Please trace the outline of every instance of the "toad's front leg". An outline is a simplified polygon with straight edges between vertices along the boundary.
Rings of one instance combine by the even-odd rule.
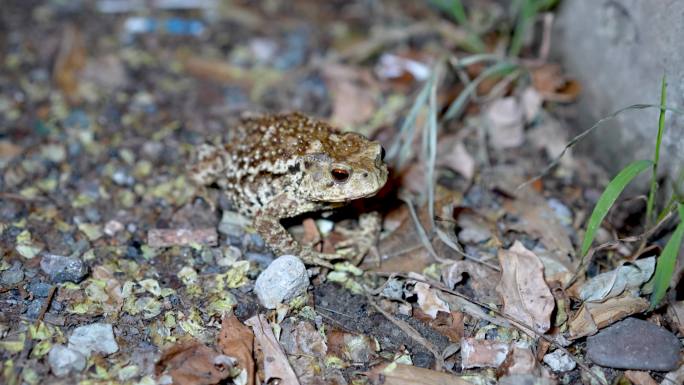
[[[254,218],[253,223],[256,230],[262,237],[268,246],[277,253],[284,254],[290,254],[298,256],[307,264],[312,265],[317,265],[332,268],[330,261],[341,257],[334,254],[326,254],[315,251],[309,247],[305,247],[298,243],[290,233],[284,228],[280,222],[281,219],[297,216],[297,215],[316,210],[315,204],[307,203],[303,204],[286,192],[275,197],[265,206],[258,210]]]

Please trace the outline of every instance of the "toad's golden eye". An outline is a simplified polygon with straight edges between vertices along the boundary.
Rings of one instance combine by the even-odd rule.
[[[338,182],[342,183],[347,181],[351,173],[347,170],[339,168],[334,168],[331,170],[331,174],[334,180]]]

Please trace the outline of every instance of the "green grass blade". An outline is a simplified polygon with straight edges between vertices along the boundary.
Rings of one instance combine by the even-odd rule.
[[[651,309],[655,308],[658,304],[663,299],[668,288],[674,271],[675,264],[684,234],[684,205],[679,205],[678,209],[680,221],[675,230],[658,259],[656,269],[653,280],[654,282],[654,290],[651,296]]]
[[[656,144],[654,156],[653,170],[651,180],[651,184],[647,202],[647,211],[646,216],[647,224],[651,224],[653,219],[653,210],[655,201],[655,197],[657,189],[657,175],[662,138],[665,122],[665,116],[666,110],[665,110],[667,94],[666,93],[667,84],[665,75],[663,75],[661,85],[660,112]]]
[[[632,180],[639,174],[652,165],[652,161],[648,160],[639,160],[631,163],[623,169],[610,182],[600,197],[590,217],[584,239],[581,248],[580,256],[584,257],[590,248],[598,230],[603,220],[608,212],[628,183]]]
[[[462,25],[467,25],[468,21],[464,6],[460,0],[432,0],[431,3],[446,13],[458,23]]]

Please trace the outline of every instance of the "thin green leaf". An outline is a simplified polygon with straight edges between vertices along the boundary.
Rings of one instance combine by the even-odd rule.
[[[651,184],[647,202],[646,220],[649,225],[653,219],[653,211],[657,189],[658,164],[659,164],[660,151],[665,122],[665,115],[666,111],[665,109],[667,96],[666,92],[667,86],[665,74],[663,75],[661,85],[660,111],[658,129],[654,157],[653,170],[651,180]]]
[[[432,0],[431,3],[446,13],[461,25],[467,25],[468,21],[464,6],[460,0]]]
[[[651,296],[651,309],[655,308],[658,304],[663,299],[668,288],[674,271],[675,264],[681,245],[684,234],[684,205],[679,205],[678,209],[680,221],[675,230],[658,259],[656,269],[653,280],[654,282],[654,290]]]
[[[585,256],[592,244],[597,231],[606,215],[628,183],[632,180],[639,174],[652,165],[652,161],[648,160],[639,160],[631,163],[627,166],[616,176],[612,179],[600,197],[595,207],[589,220],[582,246],[580,256]]]

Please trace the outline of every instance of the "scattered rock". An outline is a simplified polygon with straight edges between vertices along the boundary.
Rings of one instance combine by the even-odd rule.
[[[89,325],[81,326],[75,329],[69,339],[69,348],[79,350],[85,357],[90,356],[91,352],[98,352],[107,355],[117,352],[119,348],[114,338],[113,329],[111,324],[99,323],[95,323]]]
[[[44,282],[36,281],[34,281],[29,284],[28,289],[28,290],[34,297],[43,298],[47,297],[49,293],[51,287],[52,286]]]
[[[555,351],[544,356],[543,360],[553,371],[558,372],[565,372],[573,370],[576,366],[576,362],[572,360],[569,356],[560,350],[555,350]]]
[[[291,299],[304,292],[309,284],[309,278],[305,266],[300,259],[292,255],[283,255],[272,262],[258,277],[255,284],[255,292],[263,306],[273,310],[278,304]]]
[[[222,214],[221,220],[218,226],[218,231],[223,234],[230,236],[231,235],[241,235],[244,231],[244,227],[250,225],[251,221],[245,217],[235,212],[228,210],[224,210]]]
[[[80,372],[86,367],[86,358],[80,351],[61,345],[54,345],[50,350],[48,356],[48,363],[54,375],[60,377],[64,376],[72,372]]]
[[[3,271],[0,275],[0,284],[4,286],[8,286],[16,284],[20,282],[24,279],[24,272],[21,263],[15,262],[12,267],[7,270]]]
[[[60,283],[69,281],[76,283],[80,282],[86,275],[88,270],[86,265],[81,260],[77,258],[45,253],[44,252],[40,264],[41,268],[51,279],[54,282]]]
[[[44,303],[44,299],[35,299],[31,301],[30,302],[26,308],[26,316],[30,319],[37,319],[40,314],[41,311]]]
[[[105,225],[104,229],[104,233],[109,236],[113,236],[124,229],[124,225],[120,222],[116,220],[109,220]]]
[[[272,254],[268,253],[246,252],[243,258],[248,261],[257,263],[260,267],[265,268],[272,262],[274,257]]]
[[[679,360],[680,342],[673,334],[652,323],[633,318],[628,318],[602,330],[597,334],[588,338],[587,343],[587,357],[595,363],[602,366],[625,369],[668,371],[676,369]]]
[[[180,245],[187,245],[196,244],[212,246],[216,246],[218,241],[218,235],[215,228],[205,228],[201,229],[151,229],[148,233],[148,244],[152,247],[166,247]]]

